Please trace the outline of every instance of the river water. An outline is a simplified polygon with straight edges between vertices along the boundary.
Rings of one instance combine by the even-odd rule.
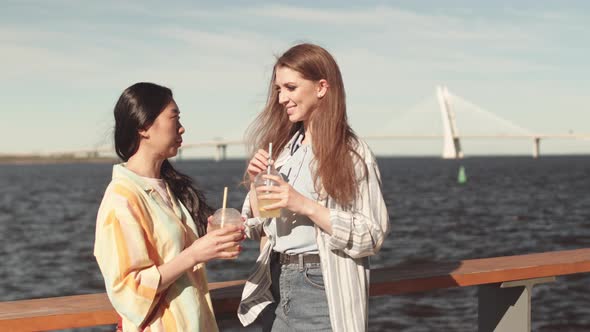
[[[535,159],[528,157],[484,157],[468,158],[460,161],[435,158],[378,158],[383,182],[383,191],[390,215],[391,232],[381,252],[372,259],[372,267],[392,266],[432,262],[439,262],[590,247],[590,156],[560,156]],[[0,232],[2,239],[0,246],[0,301],[104,292],[104,285],[92,253],[96,212],[105,188],[110,180],[112,166],[108,164],[37,164],[33,165],[0,165]],[[475,331],[477,327],[477,299],[475,286],[396,296],[375,297],[370,299],[370,331]],[[539,285],[533,289],[533,331],[590,331],[590,273],[558,278],[556,283]],[[239,186],[246,160],[209,161],[178,161],[177,167],[194,178],[205,191],[209,201],[215,208],[221,205],[223,186],[229,186],[228,206],[240,208],[246,191]],[[257,256],[257,243],[246,240],[244,253],[235,261],[219,261],[208,263],[208,274],[210,282],[246,278]],[[461,165],[465,167],[468,183],[457,184],[457,171]],[[91,330],[110,331],[112,327],[100,327]]]

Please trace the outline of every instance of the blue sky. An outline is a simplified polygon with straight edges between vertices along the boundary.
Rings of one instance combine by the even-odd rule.
[[[151,81],[171,87],[182,112],[182,120],[186,128],[185,142],[190,143],[220,138],[239,139],[250,122],[263,107],[274,57],[299,41],[319,43],[336,57],[344,76],[350,122],[359,135],[390,134],[438,134],[441,129],[439,112],[435,97],[435,85],[444,84],[454,94],[507,121],[499,121],[469,109],[468,103],[456,106],[460,134],[485,133],[492,134],[520,133],[516,125],[531,132],[545,134],[590,133],[590,46],[590,6],[587,2],[561,1],[467,1],[345,2],[339,1],[258,2],[254,1],[208,2],[180,1],[171,4],[153,1],[3,1],[0,16],[0,73],[0,153],[23,153],[84,149],[111,144],[112,137],[112,108],[122,90],[136,81]],[[377,141],[369,143],[378,154],[440,154],[441,141]],[[462,142],[466,155],[507,153],[528,154],[532,148],[529,141],[467,141]],[[590,149],[590,140],[576,141],[550,140],[542,143],[542,153],[587,153]],[[212,151],[186,151],[190,155],[211,155]],[[232,155],[243,154],[241,146],[229,149]]]

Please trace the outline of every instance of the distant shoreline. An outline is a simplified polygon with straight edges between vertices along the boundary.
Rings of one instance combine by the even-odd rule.
[[[65,157],[50,157],[28,156],[0,156],[0,165],[24,165],[47,164],[57,164],[80,163],[109,163],[113,164],[119,162],[119,160],[115,158],[107,157],[83,158]]]
[[[81,157],[61,156],[51,157],[47,156],[25,155],[0,155],[0,165],[24,165],[79,164],[116,164],[121,162],[118,158],[108,157]],[[531,156],[522,154],[508,154],[504,155],[474,155],[465,157],[462,159],[449,159],[449,161],[459,162],[463,160],[486,158],[532,158]],[[408,155],[377,155],[378,160],[380,158],[420,159],[424,158],[431,159],[443,159],[436,155],[424,155],[420,156]],[[539,157],[540,160],[545,159],[565,157],[582,158],[589,158],[590,154],[546,154]],[[214,160],[211,158],[183,158],[180,162],[185,161],[206,160]],[[247,160],[244,158],[229,158],[226,160]],[[173,162],[178,162],[180,161],[172,159]]]

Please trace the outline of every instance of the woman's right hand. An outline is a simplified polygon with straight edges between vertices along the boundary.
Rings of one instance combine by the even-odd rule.
[[[209,232],[192,243],[188,250],[195,263],[206,262],[213,259],[229,259],[236,258],[239,254],[242,248],[239,245],[245,238],[244,229],[244,225],[227,225],[225,227]],[[230,252],[224,250],[237,246],[239,250]]]
[[[254,178],[260,173],[267,169],[268,163],[268,156],[269,158],[268,152],[260,148],[258,151],[250,161],[247,170],[250,182],[254,182]]]

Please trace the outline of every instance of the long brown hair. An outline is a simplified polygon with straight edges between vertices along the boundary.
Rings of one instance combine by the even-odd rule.
[[[126,161],[137,152],[140,139],[139,130],[151,126],[157,117],[173,99],[172,91],[165,87],[152,83],[140,82],[129,87],[122,93],[114,109],[115,123],[114,137],[116,153],[122,161]],[[202,236],[206,233],[207,217],[212,214],[213,210],[206,202],[204,195],[196,186],[191,178],[175,169],[169,161],[165,160],[161,167],[161,175],[176,198],[180,200],[190,213],[197,227],[198,236]]]
[[[318,108],[310,117],[312,144],[317,168],[314,174],[314,184],[317,192],[322,192],[321,188],[340,205],[348,208],[356,198],[358,183],[355,173],[353,156],[358,156],[354,149],[358,142],[358,138],[348,124],[346,110],[344,85],[339,68],[334,58],[323,47],[307,43],[297,45],[291,48],[278,58],[274,66],[265,107],[248,129],[246,138],[253,156],[258,149],[267,147],[269,143],[273,142],[273,150],[279,152],[283,149],[295,132],[301,128],[302,123],[291,123],[282,105],[278,101],[278,92],[275,86],[276,68],[286,67],[298,72],[305,79],[317,82],[325,78],[328,84],[328,91],[320,101]]]

